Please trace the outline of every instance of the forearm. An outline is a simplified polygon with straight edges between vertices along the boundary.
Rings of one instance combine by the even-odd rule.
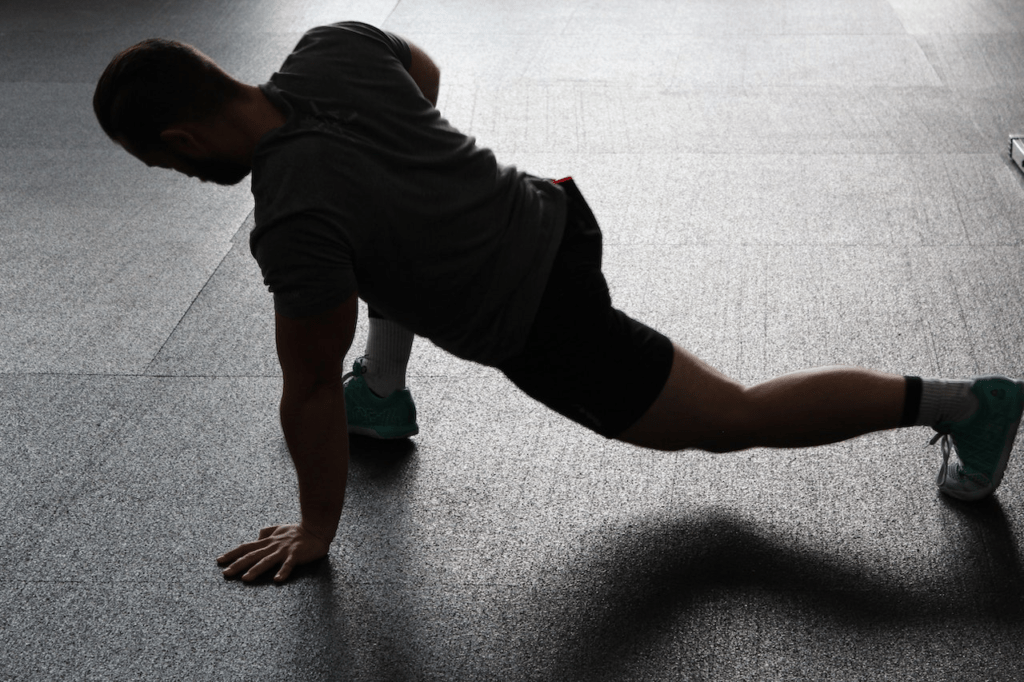
[[[281,422],[287,445],[297,472],[303,529],[326,541],[331,541],[336,533],[343,505],[348,466],[349,450],[343,388],[340,381],[300,393],[290,391],[287,380],[280,407]]]

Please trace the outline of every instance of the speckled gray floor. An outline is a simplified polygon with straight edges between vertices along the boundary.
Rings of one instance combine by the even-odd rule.
[[[923,429],[887,432],[817,450],[664,455],[606,442],[529,402],[495,373],[416,342],[410,380],[420,410],[421,436],[398,446],[355,441],[347,506],[332,554],[283,587],[224,581],[213,559],[268,524],[297,519],[296,485],[277,420],[280,377],[273,346],[271,304],[246,246],[253,202],[247,186],[219,189],[139,164],[105,139],[90,110],[94,83],[113,53],[149,36],[177,38],[197,45],[246,83],[266,81],[306,28],[343,19],[362,19],[406,35],[442,65],[441,110],[506,161],[546,176],[574,175],[606,233],[606,270],[616,301],[735,378],[751,383],[810,365],[853,364],[924,376],[1024,375],[1024,176],[1006,160],[1007,134],[1024,131],[1024,3],[1020,0],[632,0],[238,0],[40,1],[0,3],[0,436],[0,680],[1019,680],[1024,664],[1024,468],[1013,463],[996,498],[978,506],[950,503],[933,488],[940,456]]]

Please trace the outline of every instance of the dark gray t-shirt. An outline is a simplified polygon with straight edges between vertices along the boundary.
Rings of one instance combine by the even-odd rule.
[[[499,164],[492,153],[452,127],[422,94],[407,71],[411,59],[408,45],[398,37],[363,23],[347,22],[311,29],[261,91],[287,115],[287,123],[260,139],[253,159],[252,190],[255,200],[255,226],[249,242],[280,315],[303,318],[329,310],[356,293],[384,315],[460,357],[487,364],[496,364],[521,349],[533,321],[565,224],[564,192],[550,182]]]

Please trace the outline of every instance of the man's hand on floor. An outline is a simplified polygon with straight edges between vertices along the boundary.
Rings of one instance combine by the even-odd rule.
[[[275,566],[282,565],[274,578],[277,583],[285,582],[294,567],[311,562],[328,554],[330,542],[317,537],[298,525],[281,525],[264,528],[259,532],[259,540],[243,544],[217,558],[219,564],[230,563],[223,573],[227,577],[234,577],[243,571],[242,580],[251,581]]]

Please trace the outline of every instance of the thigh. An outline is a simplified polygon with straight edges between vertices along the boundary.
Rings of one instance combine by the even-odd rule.
[[[672,344],[667,338],[612,307],[607,283],[601,271],[602,240],[599,226],[575,184],[565,183],[569,206],[565,233],[523,352],[498,365],[500,369],[524,392],[559,413],[608,438],[615,438],[647,410],[664,386],[672,363]]]
[[[693,448],[715,451],[739,449],[743,445],[746,403],[744,386],[734,381],[708,365],[691,353],[675,345],[669,377],[660,393],[648,410],[631,426],[619,435],[619,440],[644,447],[670,451]]]
[[[615,438],[643,415],[661,392],[669,374],[672,361],[672,344],[666,337],[610,306],[603,312],[589,317],[569,309],[556,325],[538,327],[537,344],[530,345],[523,354],[499,367],[521,390],[557,412],[608,438]]]

